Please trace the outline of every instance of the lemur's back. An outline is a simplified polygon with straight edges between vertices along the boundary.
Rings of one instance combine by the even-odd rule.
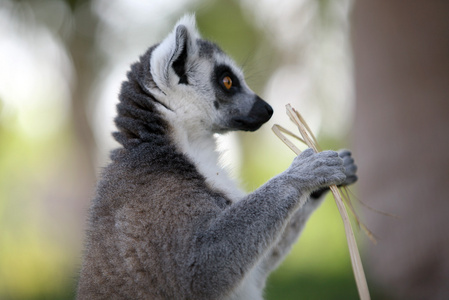
[[[195,233],[231,202],[224,196],[207,188],[203,177],[194,166],[176,147],[170,139],[170,128],[147,98],[152,96],[145,93],[134,80],[142,67],[138,62],[128,75],[128,82],[123,83],[116,121],[122,132],[115,133],[117,139],[126,147],[114,151],[111,156],[112,161],[103,173],[91,211],[90,229],[88,233],[85,262],[82,270],[78,297],[82,299],[112,298],[135,299],[188,299],[195,296],[188,293],[193,276],[193,257],[189,257],[195,244]]]
[[[79,298],[86,299],[109,298],[113,295],[125,299],[193,299],[195,295],[189,295],[190,285],[194,279],[194,259],[191,255],[195,246],[195,234],[201,227],[205,227],[210,219],[230,204],[224,197],[205,188],[203,179],[198,175],[188,180],[176,170],[162,165],[157,169],[142,160],[140,165],[128,165],[127,162],[133,154],[123,153],[104,171],[108,176],[99,184],[99,194],[92,209],[92,221],[84,267],[81,275]],[[142,146],[137,155],[150,155],[151,147]]]
[[[163,42],[151,48],[133,65],[121,89],[115,122],[118,129],[113,136],[122,145],[111,153],[111,164],[103,172],[91,210],[86,242],[86,250],[78,288],[78,299],[100,299],[261,299],[266,279],[272,270],[281,262],[300,233],[309,216],[319,204],[327,187],[333,184],[350,184],[356,180],[354,164],[349,152],[327,151],[316,154],[309,150],[296,157],[289,168],[252,193],[243,195],[218,164],[214,135],[234,130],[255,131],[272,117],[273,109],[246,85],[242,72],[229,57],[214,44],[201,39],[196,29],[193,17],[187,16],[179,21],[174,30]]]

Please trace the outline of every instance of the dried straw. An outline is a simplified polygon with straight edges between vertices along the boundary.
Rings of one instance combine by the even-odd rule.
[[[363,300],[369,300],[370,296],[360,256],[353,231],[351,225],[342,197],[336,185],[332,185],[330,188],[343,221],[346,236],[351,259],[352,266],[360,298]],[[286,107],[288,116],[298,128],[302,138],[301,138],[280,126],[275,124],[272,129],[275,134],[292,150],[298,155],[302,152],[290,141],[285,137],[284,133],[296,138],[304,143],[316,152],[320,152],[318,144],[312,132],[300,114],[289,104]],[[359,220],[349,200],[348,202],[350,209],[354,213],[358,225],[362,224],[362,227],[370,238],[375,241],[375,240],[372,234]],[[345,197],[349,197],[346,191]]]

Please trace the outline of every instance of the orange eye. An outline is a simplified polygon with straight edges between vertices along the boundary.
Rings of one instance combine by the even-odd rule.
[[[223,84],[224,84],[225,88],[229,90],[232,86],[232,80],[229,76],[225,76],[222,80]]]

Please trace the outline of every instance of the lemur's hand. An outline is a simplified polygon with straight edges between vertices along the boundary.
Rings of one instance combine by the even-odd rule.
[[[358,178],[356,174],[357,168],[356,164],[355,164],[350,152],[351,151],[343,149],[345,150],[340,150],[338,153],[339,157],[343,160],[344,172],[346,176],[346,178],[342,183],[338,184],[339,188],[341,186],[347,186],[354,183],[358,180]],[[312,193],[310,197],[313,199],[317,199],[322,197],[327,191],[329,191],[328,187],[324,187],[326,188],[321,188],[316,190]]]
[[[349,150],[343,149],[338,152],[339,157],[343,159],[343,164],[345,169],[344,172],[346,176],[346,180],[340,185],[338,186],[346,186],[355,183],[358,179],[357,174],[356,176],[357,167],[353,159]]]
[[[312,191],[323,188],[327,188],[332,185],[340,185],[345,183],[346,177],[344,163],[343,159],[334,151],[325,151],[316,153],[311,149],[307,149],[295,158],[292,164],[286,171],[289,181],[303,191]]]

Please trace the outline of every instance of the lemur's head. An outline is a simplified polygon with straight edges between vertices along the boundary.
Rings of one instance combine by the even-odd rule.
[[[212,132],[223,132],[234,130],[254,131],[271,118],[273,111],[271,107],[254,93],[246,84],[242,72],[230,58],[215,44],[202,39],[197,31],[194,16],[189,15],[182,18],[175,26],[174,30],[158,45],[152,51],[149,60],[151,74],[147,74],[144,86],[156,99],[161,104],[160,109],[170,118],[188,130],[195,130],[200,129]]]

